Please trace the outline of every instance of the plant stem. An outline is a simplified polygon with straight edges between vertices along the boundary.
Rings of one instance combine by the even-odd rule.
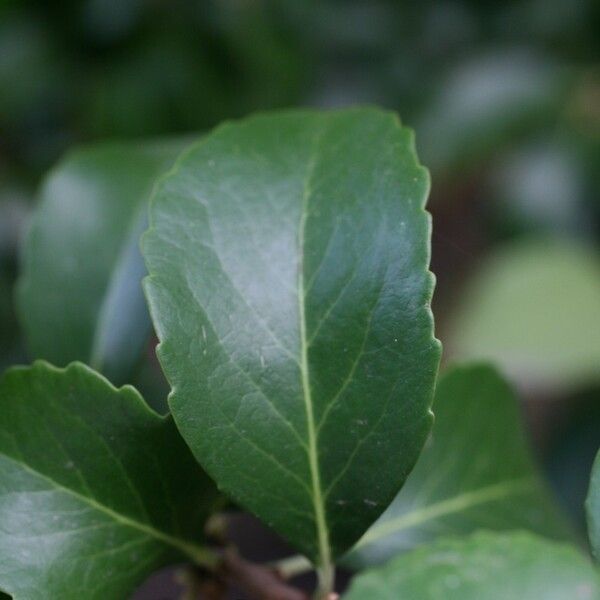
[[[329,600],[334,592],[335,576],[335,569],[331,563],[327,563],[317,568],[318,586],[314,596],[315,600]]]
[[[224,553],[220,573],[223,578],[246,592],[251,598],[287,600],[307,600],[306,594],[282,581],[272,567],[252,563],[239,556],[234,550],[230,549]]]
[[[185,544],[183,547],[194,564],[211,572],[216,571],[221,561],[221,556],[208,548],[189,544]]]

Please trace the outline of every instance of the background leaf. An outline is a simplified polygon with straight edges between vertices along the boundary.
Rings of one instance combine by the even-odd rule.
[[[164,418],[151,411],[132,387],[117,389],[88,368],[75,362],[63,371],[40,361],[30,368],[11,368],[0,382],[0,586],[17,599],[39,597],[72,599],[81,598],[122,600],[146,576],[158,567],[185,557],[203,559],[205,551],[196,544],[215,496],[213,485],[201,471],[178,434],[170,417]]]
[[[442,171],[472,169],[494,152],[552,119],[566,94],[564,70],[552,61],[524,48],[506,47],[478,54],[461,62],[438,80],[434,88],[436,92],[423,114],[418,127],[420,152],[434,171]]]
[[[586,506],[589,536],[595,558],[600,559],[600,451],[596,457],[592,470],[590,484]]]
[[[503,378],[491,366],[477,364],[452,368],[438,382],[434,402],[435,422],[427,444],[405,485],[389,508],[358,543],[346,560],[346,564],[356,568],[383,562],[400,552],[447,534],[467,534],[479,529],[503,530],[510,529],[529,529],[537,533],[559,538],[569,537],[569,530],[538,473],[524,431],[517,399]]]
[[[465,291],[447,339],[449,352],[457,358],[479,358],[489,359],[520,381],[542,385],[551,388],[576,384],[580,386],[598,381],[600,357],[600,261],[596,253],[587,247],[571,243],[546,240],[531,240],[513,244],[499,250],[480,266],[479,273]]]
[[[314,561],[324,564],[349,548],[392,500],[415,462],[431,424],[429,408],[440,348],[433,336],[429,305],[433,279],[428,271],[430,224],[423,207],[428,189],[428,174],[417,164],[411,131],[401,127],[395,115],[370,108],[334,112],[294,111],[256,117],[220,127],[180,158],[173,174],[161,182],[151,207],[151,228],[142,245],[150,274],[146,290],[160,341],[159,357],[173,390],[169,405],[179,428],[201,463],[225,491],[264,520]]]
[[[347,600],[396,600],[400,598],[427,600],[565,600],[571,598],[582,600],[597,600],[600,596],[600,585],[597,574],[588,560],[574,548],[545,540],[524,532],[512,533],[498,533],[480,532],[468,538],[442,540],[399,557],[382,567],[360,575],[353,581],[350,591],[343,597]]]
[[[145,269],[139,249],[139,237],[147,223],[147,202],[156,177],[169,168],[184,145],[184,140],[165,143],[107,143],[78,150],[69,154],[50,174],[43,185],[41,196],[24,249],[23,273],[18,292],[19,312],[32,354],[62,366],[76,359],[89,363],[116,383],[126,382],[140,359],[141,351],[152,329],[141,287]]]

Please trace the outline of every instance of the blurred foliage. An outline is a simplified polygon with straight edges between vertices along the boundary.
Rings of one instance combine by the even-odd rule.
[[[259,2],[171,2],[124,0],[117,3],[106,0],[71,1],[64,2],[12,2],[4,5],[0,17],[0,126],[3,155],[27,171],[46,168],[64,148],[74,141],[110,137],[150,135],[207,128],[222,119],[261,108],[288,104],[297,101],[304,79],[306,61],[300,49],[298,36],[288,32],[279,9]]]
[[[376,102],[398,109],[405,120],[418,127],[425,162],[440,168],[473,165],[502,144],[533,131],[580,119],[584,136],[590,119],[598,126],[593,100],[597,97],[598,9],[593,0],[532,0],[516,2],[428,1],[412,4],[393,1],[239,0],[73,0],[54,2],[5,0],[0,9],[0,124],[3,157],[25,174],[39,175],[73,141],[111,137],[152,135],[207,128],[222,120],[255,110],[300,103],[333,104]]]
[[[11,299],[18,268],[17,249],[41,175],[70,147],[81,142],[198,132],[248,112],[292,105],[334,106],[373,102],[399,111],[403,121],[414,127],[421,161],[432,170],[433,189],[430,205],[434,220],[433,268],[438,279],[434,310],[448,358],[474,330],[489,332],[485,347],[471,347],[471,354],[492,354],[504,362],[520,339],[539,360],[519,362],[518,377],[539,388],[532,395],[552,386],[566,388],[564,403],[590,380],[599,351],[596,324],[583,322],[597,313],[592,270],[569,263],[597,264],[600,234],[600,3],[590,0],[426,0],[416,3],[379,0],[66,0],[5,0],[0,3],[0,368],[26,359]],[[554,250],[526,256],[500,281],[494,256],[498,245],[518,263],[521,245],[543,236]],[[478,281],[495,279],[490,295],[517,285],[518,277],[523,284],[518,301],[504,295],[504,305],[477,307]],[[572,433],[569,449],[581,447],[586,465],[593,445]],[[163,380],[149,369],[146,380],[163,394]],[[544,286],[535,289],[536,274],[546,273]],[[502,354],[492,350],[495,343],[502,337]],[[464,330],[453,317],[464,314]],[[600,404],[597,387],[588,393]],[[586,372],[572,365],[581,360]],[[569,248],[579,248],[576,261]],[[553,465],[564,460],[549,456]]]
[[[549,386],[551,392],[561,392],[561,386],[573,386],[600,383],[600,260],[589,248],[558,241],[539,240],[510,244],[495,251],[480,265],[478,273],[472,279],[452,323],[453,330],[449,335],[452,354],[462,359],[487,359],[525,385]]]

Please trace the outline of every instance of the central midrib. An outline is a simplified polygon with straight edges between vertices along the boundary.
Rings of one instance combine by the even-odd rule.
[[[299,255],[298,274],[298,303],[300,330],[300,367],[302,383],[303,398],[307,417],[308,453],[311,481],[313,506],[315,515],[320,564],[326,569],[331,565],[331,554],[328,528],[325,513],[318,457],[317,438],[310,382],[308,359],[308,341],[305,311],[305,290],[303,257],[304,253],[305,231],[308,208],[308,201],[311,191],[311,181],[316,161],[316,151],[322,132],[315,134],[312,158],[308,162],[303,192],[298,240]]]

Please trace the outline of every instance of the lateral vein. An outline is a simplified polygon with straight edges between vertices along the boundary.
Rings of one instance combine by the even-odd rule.
[[[410,512],[375,526],[362,537],[360,541],[356,544],[355,548],[363,547],[402,530],[410,528],[433,519],[466,510],[475,506],[514,495],[526,493],[533,490],[536,482],[531,478],[527,477],[519,479],[497,483],[438,502],[421,509]]]
[[[134,529],[150,537],[158,540],[178,550],[192,559],[197,563],[211,568],[216,565],[216,559],[209,550],[170,535],[155,528],[149,524],[142,523],[119,513],[95,500],[66,487],[28,465],[3,453],[3,457],[36,477],[45,481],[55,490],[72,496],[95,510],[104,514],[123,526]]]

